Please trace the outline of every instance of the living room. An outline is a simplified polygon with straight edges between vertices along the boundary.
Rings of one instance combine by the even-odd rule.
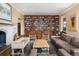
[[[0,3],[0,56],[79,56],[79,29],[78,31],[79,27],[79,22],[78,24],[79,20],[78,21],[79,17],[79,4],[77,3]]]

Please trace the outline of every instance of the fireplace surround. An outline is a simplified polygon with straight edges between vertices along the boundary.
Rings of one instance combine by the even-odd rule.
[[[2,38],[3,40],[1,40],[2,42],[5,41],[5,45],[8,45],[11,44],[11,42],[13,42],[14,36],[17,31],[16,31],[16,26],[15,25],[4,25],[4,24],[3,25],[2,24],[0,24],[0,32],[5,33],[5,34],[2,34],[3,37]],[[5,38],[3,38],[4,36],[6,36]],[[0,45],[4,43],[1,43]],[[1,37],[0,37],[1,38]]]

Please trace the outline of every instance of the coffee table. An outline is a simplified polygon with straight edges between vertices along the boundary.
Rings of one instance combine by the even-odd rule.
[[[49,45],[45,39],[36,39],[33,44],[33,48],[47,48],[47,49],[49,53]]]

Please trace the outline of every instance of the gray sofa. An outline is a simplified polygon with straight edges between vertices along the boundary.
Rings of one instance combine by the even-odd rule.
[[[70,55],[79,56],[79,38],[72,35],[66,34],[63,33],[60,37],[55,36],[51,36],[51,41],[55,46],[57,49],[57,53],[59,49],[63,49],[69,53]]]

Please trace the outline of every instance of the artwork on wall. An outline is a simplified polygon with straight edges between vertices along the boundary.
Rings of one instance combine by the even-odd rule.
[[[76,31],[76,21],[75,17],[71,17],[70,22],[70,30],[72,31]]]
[[[72,27],[75,27],[75,17],[72,17],[71,22],[72,20]]]
[[[12,13],[11,15],[12,11],[11,6],[9,4],[5,3],[0,3],[0,19],[5,20],[11,21],[11,19]]]

